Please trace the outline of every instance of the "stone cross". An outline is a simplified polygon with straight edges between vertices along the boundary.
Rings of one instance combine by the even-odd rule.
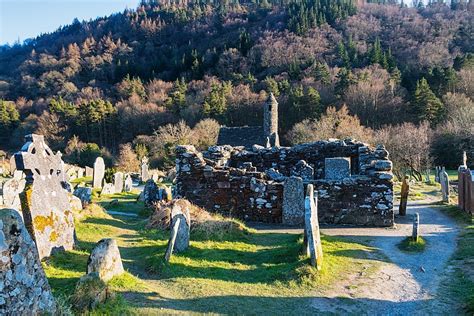
[[[442,192],[443,202],[449,202],[450,191],[449,180],[449,176],[443,167],[442,171],[440,173],[440,178],[441,188]]]
[[[299,177],[293,176],[286,179],[284,183],[283,190],[283,197],[282,220],[282,224],[291,226],[298,225],[302,225],[304,222],[305,207],[304,200],[304,189],[303,180]]]
[[[314,192],[313,185],[309,184],[307,187],[307,191],[305,199],[305,225],[306,245],[306,249],[311,261],[311,265],[321,271],[323,259],[323,254],[320,236],[318,215],[317,206],[317,196],[313,196]]]
[[[22,210],[26,226],[36,243],[40,258],[49,257],[54,250],[72,250],[74,243],[74,221],[68,195],[62,185],[63,173],[61,153],[54,154],[44,141],[43,136],[32,134],[25,137],[26,143],[19,152],[14,155],[17,169],[25,173],[27,183],[24,190],[20,195]]]
[[[144,182],[148,181],[150,178],[148,167],[148,159],[147,157],[143,157],[141,163],[141,181]]]
[[[94,162],[93,179],[93,188],[102,188],[103,184],[103,180],[105,173],[105,165],[104,161],[102,157],[97,157],[95,163]]]
[[[405,176],[402,183],[401,189],[401,193],[399,209],[399,215],[404,216],[406,215],[407,204],[409,193],[409,187],[408,176]]]
[[[412,233],[412,237],[413,241],[417,242],[419,239],[419,213],[415,213],[414,215],[413,228]]]

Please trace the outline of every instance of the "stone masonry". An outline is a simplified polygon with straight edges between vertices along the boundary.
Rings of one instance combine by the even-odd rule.
[[[383,146],[372,148],[363,143],[351,140],[330,140],[304,144],[292,147],[268,148],[256,146],[251,150],[247,150],[243,147],[213,146],[203,153],[197,152],[193,146],[178,146],[176,163],[177,175],[177,194],[206,209],[246,220],[281,223],[283,219],[283,196],[285,179],[294,174],[295,165],[307,165],[314,170],[313,181],[307,176],[303,185],[312,184],[319,193],[319,219],[321,223],[373,226],[393,226],[393,184],[392,163],[388,158],[388,153]],[[335,178],[326,179],[326,158],[343,158],[350,171]]]

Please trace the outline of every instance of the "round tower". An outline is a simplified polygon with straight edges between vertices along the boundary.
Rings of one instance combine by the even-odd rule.
[[[264,138],[269,140],[270,146],[279,146],[278,127],[278,103],[273,94],[271,92],[268,98],[264,105],[264,125],[263,123]]]

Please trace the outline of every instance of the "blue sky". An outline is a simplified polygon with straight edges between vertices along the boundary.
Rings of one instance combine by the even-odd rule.
[[[12,44],[17,40],[23,41],[28,38],[32,38],[42,33],[48,33],[54,31],[60,26],[69,24],[77,17],[80,21],[85,20],[93,19],[100,16],[106,16],[116,12],[120,12],[127,8],[135,8],[140,0],[0,0],[0,45],[8,43]]]

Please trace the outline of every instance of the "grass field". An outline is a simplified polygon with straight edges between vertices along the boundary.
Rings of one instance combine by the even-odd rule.
[[[169,232],[144,229],[146,221],[140,216],[144,205],[135,202],[137,194],[122,194],[100,198],[95,201],[108,209],[111,200],[119,199],[119,203],[112,206],[115,211],[137,213],[138,217],[113,217],[104,213],[97,206],[77,220],[76,227],[79,242],[77,250],[57,254],[43,263],[55,295],[63,298],[66,303],[73,292],[76,282],[85,273],[88,255],[96,243],[103,238],[115,238],[118,242],[127,273],[112,280],[108,285],[121,295],[93,312],[98,314],[105,313],[114,314],[133,313],[144,314],[194,312],[232,313],[236,311],[246,314],[279,314],[286,312],[305,313],[310,303],[310,297],[320,291],[336,284],[355,271],[376,269],[379,261],[367,258],[374,249],[345,239],[323,236],[324,264],[322,271],[317,271],[309,266],[309,259],[303,254],[302,235],[279,233],[259,233],[244,227],[224,235],[192,234],[191,246],[186,252],[173,256],[169,264],[162,262]]]

